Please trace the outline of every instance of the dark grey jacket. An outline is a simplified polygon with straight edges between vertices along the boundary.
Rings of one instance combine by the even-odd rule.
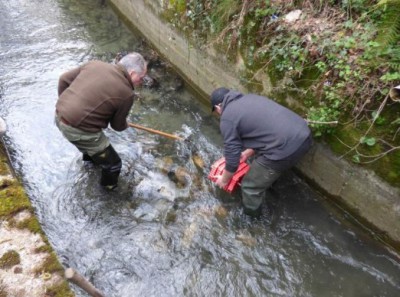
[[[244,149],[251,148],[255,150],[257,155],[263,157],[267,164],[270,160],[275,161],[283,160],[293,154],[303,144],[306,139],[310,137],[311,132],[305,120],[295,113],[273,101],[265,97],[253,94],[244,95],[235,91],[231,91],[226,94],[222,103],[222,112],[220,122],[220,128],[224,141],[224,156],[226,160],[226,165],[225,169],[230,172],[235,172],[238,166],[241,153]]]

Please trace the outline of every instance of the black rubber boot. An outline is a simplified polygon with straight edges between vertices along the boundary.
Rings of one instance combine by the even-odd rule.
[[[93,159],[86,153],[83,153],[82,158],[83,161],[86,162],[94,163]]]
[[[110,145],[103,151],[96,154],[92,156],[92,159],[96,165],[100,165],[102,169],[102,172],[100,184],[107,190],[112,190],[117,187],[118,182],[118,178],[121,170],[122,164],[121,160],[119,156],[112,146]]]
[[[261,214],[261,208],[262,210],[261,206],[255,210],[244,207],[243,210],[244,214],[245,214],[253,218],[260,218]]]

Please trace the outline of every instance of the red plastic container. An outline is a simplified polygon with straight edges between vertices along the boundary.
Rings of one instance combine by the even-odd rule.
[[[224,189],[226,192],[231,193],[235,191],[240,185],[240,183],[245,174],[249,171],[250,167],[246,162],[242,161],[241,161],[237,170],[227,185]],[[225,167],[225,158],[222,158],[218,160],[212,165],[211,170],[208,176],[209,179],[214,182],[217,180],[217,177],[221,176]]]

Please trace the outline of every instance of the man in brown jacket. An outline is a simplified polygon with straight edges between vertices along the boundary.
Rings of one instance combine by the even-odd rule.
[[[110,125],[115,131],[124,131],[128,126],[126,119],[132,106],[134,98],[134,86],[140,85],[142,79],[147,73],[147,64],[143,57],[138,53],[133,52],[123,57],[116,65],[98,61],[90,61],[61,75],[58,84],[58,94],[59,98],[56,104],[56,125],[66,139],[76,146],[78,150],[83,153],[83,161],[90,161],[102,167],[101,185],[110,190],[114,189],[117,185],[122,165],[120,158],[102,131]]]

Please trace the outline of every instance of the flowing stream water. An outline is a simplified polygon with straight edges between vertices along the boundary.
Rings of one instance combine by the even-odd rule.
[[[181,86],[181,79],[165,61],[157,61],[151,65],[149,73],[158,80],[158,88],[139,88],[140,99],[134,104],[129,120],[145,126],[179,135],[188,141],[176,141],[131,128],[121,133],[110,130],[105,131],[124,162],[119,185],[115,192],[104,192],[99,185],[99,169],[83,164],[79,152],[62,137],[54,124],[54,108],[57,97],[57,84],[60,73],[91,59],[99,59],[112,63],[117,52],[136,50],[148,56],[153,52],[140,37],[126,27],[103,1],[53,0],[0,0],[0,114],[7,122],[8,130],[5,140],[11,155],[13,166],[23,182],[41,223],[63,265],[75,268],[108,296],[122,297],[145,296],[400,296],[400,262],[398,256],[386,248],[355,224],[345,212],[339,211],[292,172],[286,174],[273,186],[261,220],[252,221],[241,213],[238,194],[231,196],[216,188],[207,178],[209,167],[222,153],[217,120],[195,94]],[[185,171],[185,180],[179,183],[167,172]],[[203,159],[204,169],[195,162],[194,155]],[[74,286],[77,297],[88,295]]]

